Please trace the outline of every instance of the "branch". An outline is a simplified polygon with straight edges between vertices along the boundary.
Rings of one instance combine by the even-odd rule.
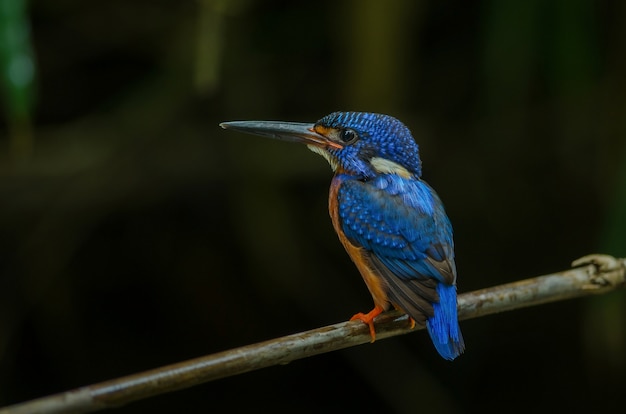
[[[359,321],[340,323],[182,362],[10,406],[0,409],[0,414],[45,413],[85,413],[123,405],[138,400],[207,382],[307,357],[367,343],[371,340],[368,327]],[[589,255],[575,261],[572,266],[583,266],[561,272],[462,294],[458,297],[459,319],[464,320],[519,308],[594,294],[603,294],[624,286],[626,276],[626,259],[618,259],[604,255]],[[411,328],[407,316],[397,311],[384,313],[376,319],[377,340],[408,333],[424,327]]]

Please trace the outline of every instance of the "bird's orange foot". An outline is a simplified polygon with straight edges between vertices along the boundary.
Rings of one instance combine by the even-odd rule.
[[[411,328],[411,330],[415,328],[416,324],[415,320],[411,317],[409,315],[410,330]]]
[[[377,305],[376,305],[373,310],[366,314],[362,313],[358,313],[351,317],[349,321],[359,320],[363,322],[369,326],[369,328],[372,340],[371,339],[372,344],[376,339],[376,335],[374,325],[374,319],[383,312],[383,308]]]

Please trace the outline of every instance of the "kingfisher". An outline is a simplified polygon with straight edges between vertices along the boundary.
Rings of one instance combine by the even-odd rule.
[[[374,309],[367,313],[358,313],[350,319],[367,323],[373,342],[375,338],[374,318],[392,307],[407,313],[413,324],[425,325],[436,349],[444,359],[453,360],[464,351],[465,346],[458,322],[456,283],[456,270],[452,227],[439,196],[422,178],[422,168],[418,146],[407,127],[400,120],[388,115],[364,112],[334,112],[313,123],[275,121],[236,121],[220,123],[221,128],[288,141],[303,143],[312,151],[324,157],[334,172],[329,193],[329,211],[333,226],[342,244],[359,271],[374,301]]]

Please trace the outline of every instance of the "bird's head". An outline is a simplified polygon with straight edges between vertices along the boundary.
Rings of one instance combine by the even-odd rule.
[[[311,150],[323,156],[330,164],[333,170],[365,178],[370,178],[382,173],[390,173],[408,177],[413,176],[418,178],[421,174],[421,163],[419,157],[418,147],[406,126],[394,117],[375,113],[355,112],[334,112],[322,118],[313,124],[273,121],[241,121],[227,122],[220,124],[223,128],[290,141],[305,143]]]

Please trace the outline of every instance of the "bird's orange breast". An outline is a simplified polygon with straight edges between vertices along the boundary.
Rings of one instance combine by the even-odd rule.
[[[355,245],[346,237],[341,225],[338,206],[338,194],[342,181],[338,174],[334,177],[330,187],[329,198],[329,211],[333,226],[342,244],[350,257],[357,267],[371,294],[375,304],[385,310],[389,307],[387,291],[387,287],[383,279],[376,273],[371,264],[368,256],[369,254],[366,250],[359,246]]]

